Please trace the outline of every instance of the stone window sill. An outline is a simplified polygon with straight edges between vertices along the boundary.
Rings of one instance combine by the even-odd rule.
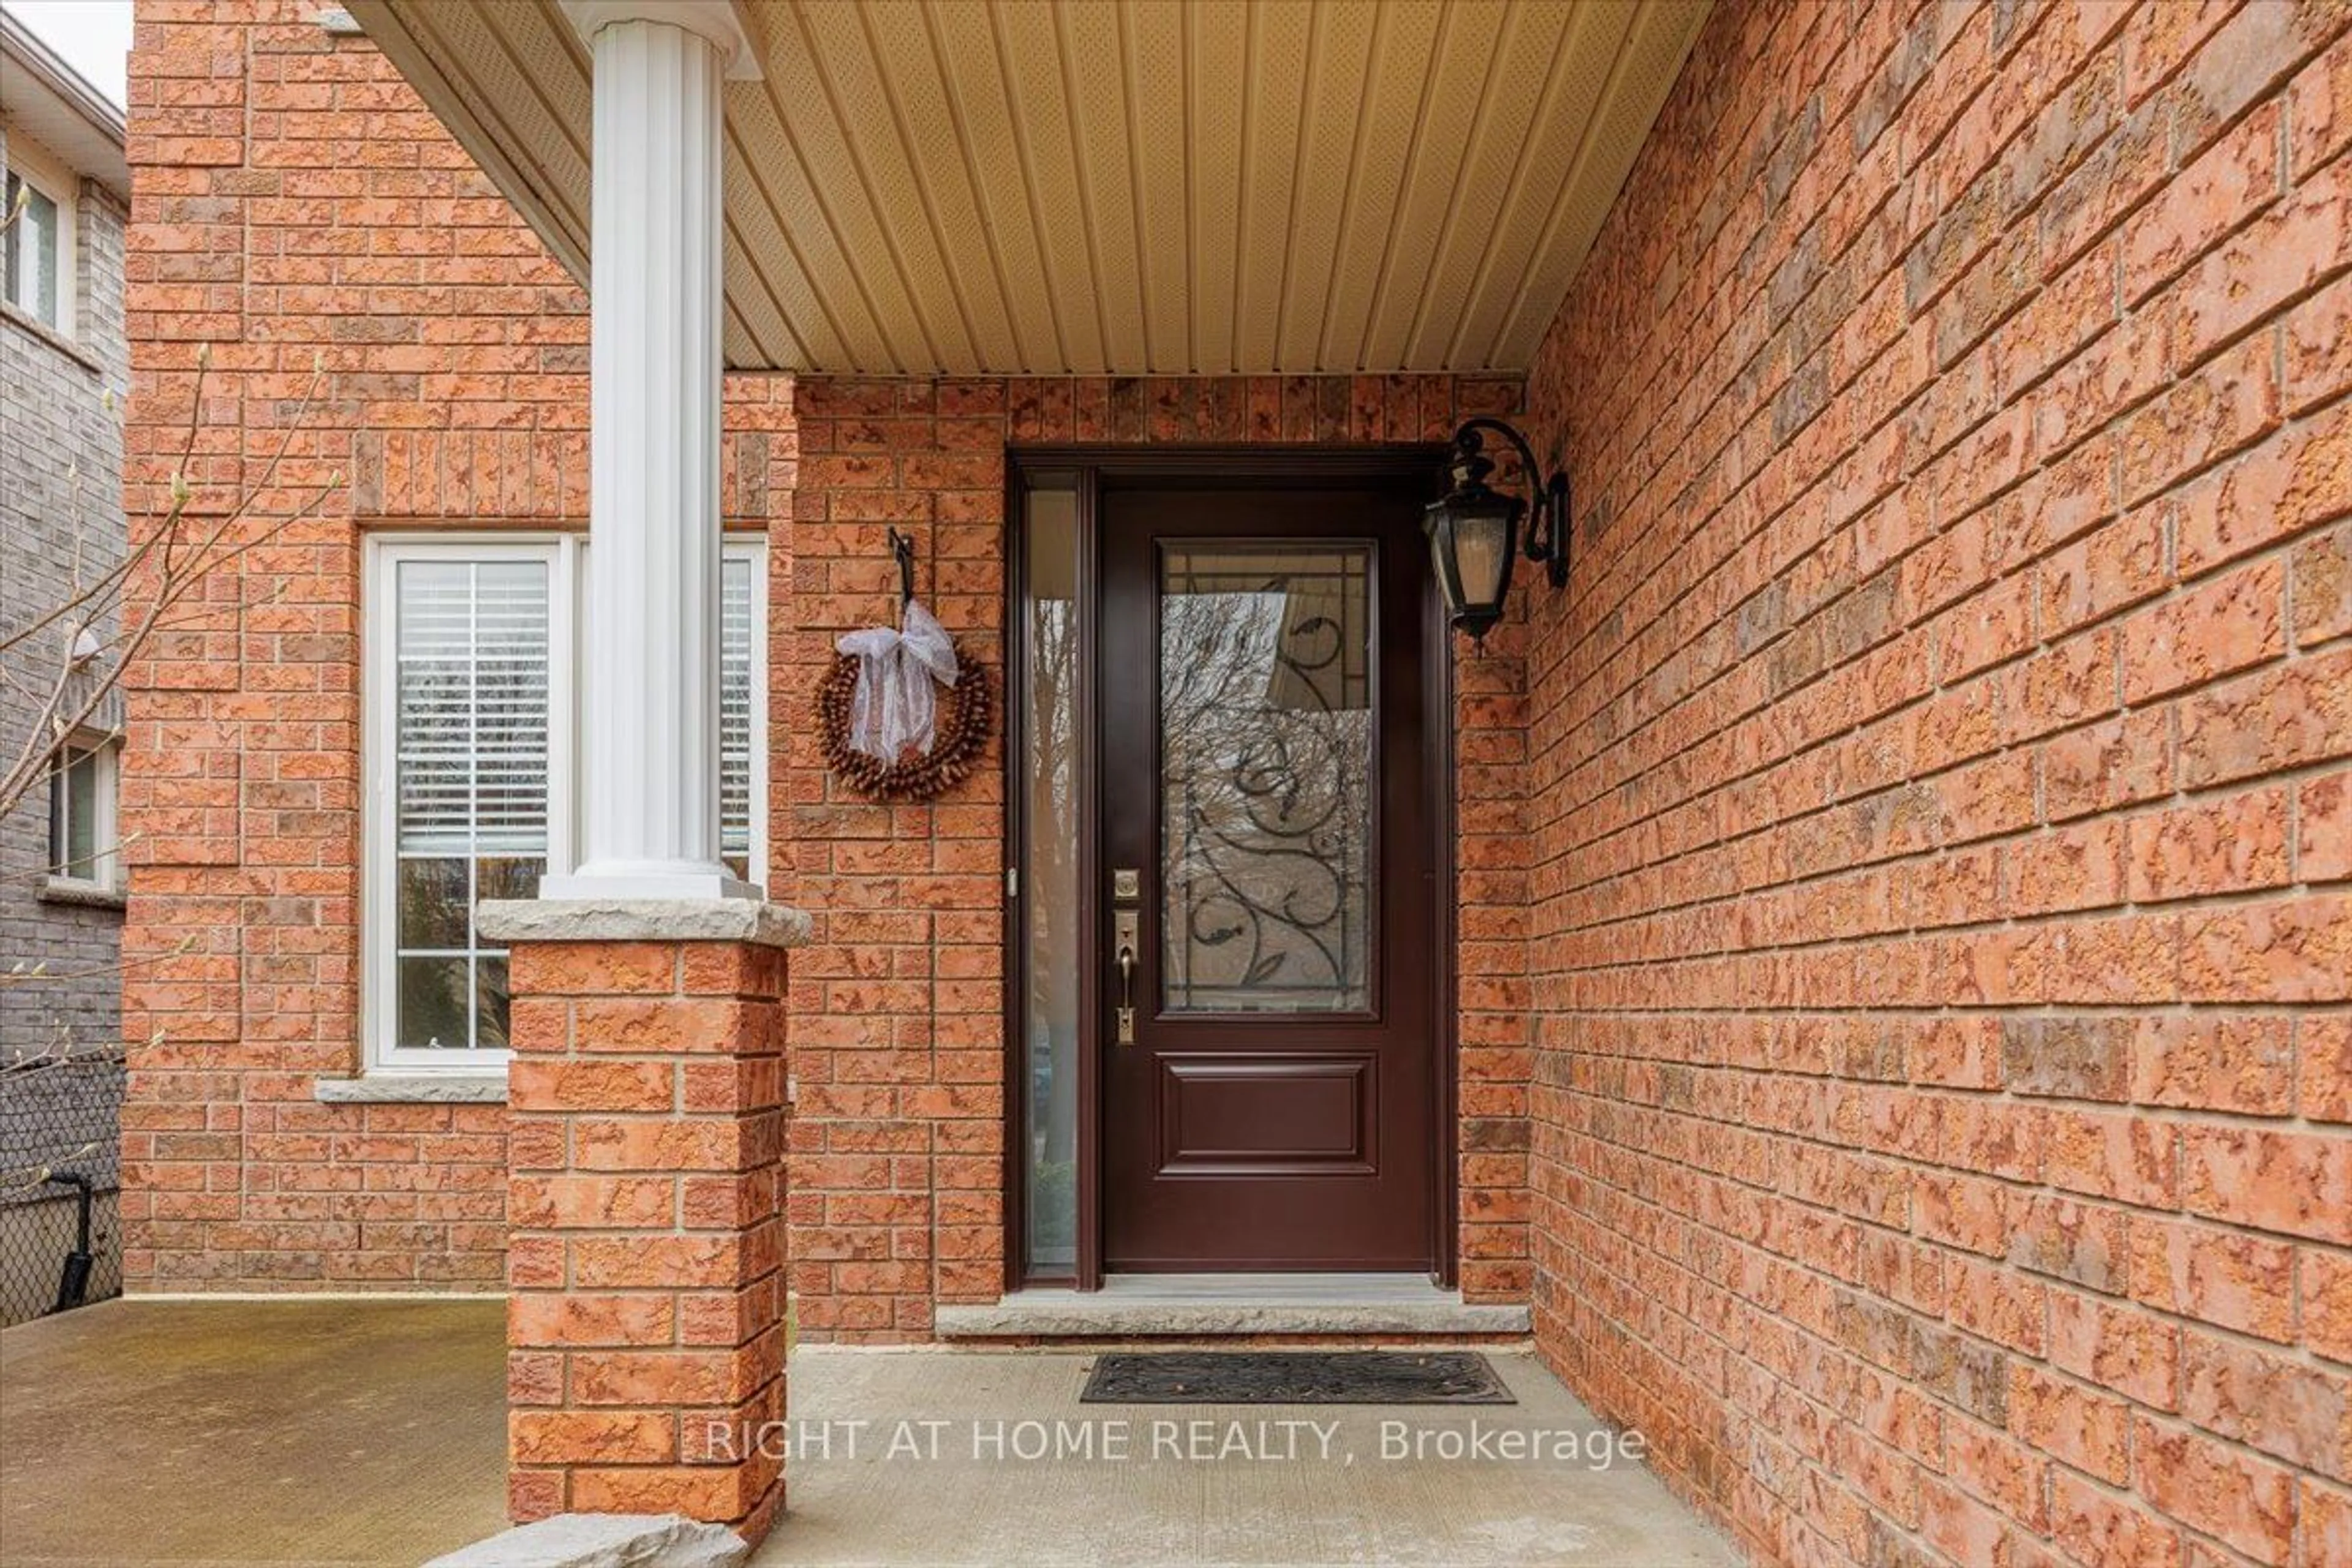
[[[127,898],[122,890],[97,883],[53,876],[46,879],[38,893],[38,898],[44,902],[121,910],[126,907]]]
[[[381,1073],[349,1079],[320,1078],[314,1080],[314,1098],[324,1103],[479,1103],[505,1104],[509,1096],[505,1074],[412,1074]]]

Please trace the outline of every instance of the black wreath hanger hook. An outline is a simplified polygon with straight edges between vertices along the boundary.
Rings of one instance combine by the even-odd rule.
[[[898,568],[900,590],[899,605],[902,615],[906,607],[915,597],[915,542],[911,534],[903,534],[894,527],[887,529],[887,542]]]

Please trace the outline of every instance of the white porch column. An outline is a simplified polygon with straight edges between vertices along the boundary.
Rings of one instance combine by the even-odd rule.
[[[566,0],[564,8],[593,50],[590,589],[584,624],[583,852],[575,873],[542,879],[542,899],[706,899],[755,896],[719,863],[719,728],[720,647],[721,89],[751,58],[727,0]]]

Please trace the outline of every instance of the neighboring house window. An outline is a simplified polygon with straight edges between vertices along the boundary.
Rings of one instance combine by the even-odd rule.
[[[5,180],[5,205],[0,212],[16,215],[7,224],[0,255],[4,255],[7,301],[43,324],[59,332],[71,332],[71,202],[62,184],[31,179],[20,169],[11,168]]]
[[[119,742],[111,737],[92,737],[73,741],[59,750],[52,764],[49,848],[49,881],[70,888],[114,891],[119,886],[116,802]]]
[[[576,842],[567,786],[575,755],[576,606],[584,601],[585,543],[576,538],[519,540],[381,540],[373,546],[368,615],[370,797],[366,951],[371,1064],[388,1068],[493,1068],[506,1058],[509,999],[507,952],[480,939],[473,914],[482,900],[534,898],[541,877],[571,868]],[[723,565],[721,718],[722,853],[747,881],[761,850],[761,749],[762,546],[729,544]]]

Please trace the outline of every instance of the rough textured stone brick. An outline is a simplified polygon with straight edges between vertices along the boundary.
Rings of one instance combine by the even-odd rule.
[[[2323,6],[1858,7],[1848,29],[1802,7],[1718,5],[1529,375],[1529,424],[1568,453],[1582,522],[1570,587],[1527,598],[1528,978],[1535,1009],[1529,1213],[1538,1348],[1597,1410],[1643,1429],[1668,1484],[1724,1519],[1759,1561],[1905,1563],[2322,1562],[2303,1499],[2341,1489],[2338,1361],[2351,1323],[2342,1051],[2352,689],[2338,539],[2352,497],[2345,354],[2347,15]],[[1831,1402],[1864,1368],[1944,1418],[1943,1449],[1916,1489],[1884,1486],[1867,1457],[1790,1419],[1792,1388]],[[1741,193],[1780,177],[1869,205],[1893,192],[1893,243]],[[1876,1128],[1907,1128],[1896,1198],[1864,1203],[1849,1175]],[[1813,376],[1808,345],[1843,334],[1878,346],[1878,365]],[[1867,1326],[1899,1310],[1930,1312],[1899,1357],[1875,1350]],[[1896,590],[1863,632],[1835,611],[1881,576]],[[1868,1085],[1871,1118],[1832,1111]]]
[[[635,1008],[694,1012],[709,1001],[693,991],[681,942],[523,944],[513,968],[537,1005],[571,1014],[571,1027],[520,1053],[509,1076],[513,1167],[509,1184],[509,1506],[520,1521],[646,1500],[760,1536],[782,1506],[782,1461],[757,1428],[784,1415],[782,1040],[772,1025],[786,976],[774,957],[694,966],[735,992],[746,972],[765,977],[767,995],[730,995],[725,1005],[737,1033],[717,1047],[692,1027],[635,1030],[625,1042],[598,1040],[608,987],[630,990]],[[711,1133],[747,1153],[743,1168],[726,1179],[751,1200],[713,1209],[682,1161],[617,1173],[595,1160],[593,1131],[617,1110],[642,1132]],[[720,1051],[732,1060],[744,1091],[700,1105],[676,1093],[677,1076]],[[672,976],[667,994],[639,994],[647,974]]]

